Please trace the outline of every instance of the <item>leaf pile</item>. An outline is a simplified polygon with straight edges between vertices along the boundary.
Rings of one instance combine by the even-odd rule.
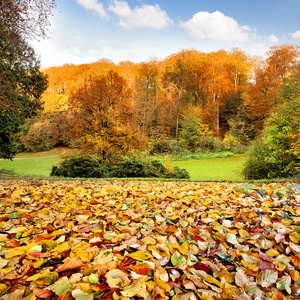
[[[297,185],[272,185],[254,186],[223,183],[170,183],[119,181],[52,182],[42,181],[38,183],[2,181],[0,187],[0,299],[27,300],[41,299],[80,300],[105,299],[175,299],[201,299],[205,300],[218,299],[300,299],[300,191]]]

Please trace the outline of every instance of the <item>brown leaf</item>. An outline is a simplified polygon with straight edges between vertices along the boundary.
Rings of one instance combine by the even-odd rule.
[[[53,292],[50,290],[41,289],[37,288],[34,287],[32,290],[36,297],[37,296],[39,298],[47,298],[53,295]]]
[[[19,268],[10,272],[0,279],[0,281],[13,280],[19,279],[25,275],[27,274],[27,273],[30,269],[32,265],[32,261],[28,261],[26,264]]]

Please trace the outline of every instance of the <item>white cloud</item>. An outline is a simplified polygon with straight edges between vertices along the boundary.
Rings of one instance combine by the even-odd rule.
[[[300,39],[300,30],[299,30],[294,33],[289,34],[295,39]]]
[[[105,19],[109,19],[109,17],[104,8],[102,3],[98,3],[98,1],[96,0],[77,0],[77,3],[84,7],[87,10],[91,10],[96,12],[100,17],[100,18]]]
[[[131,9],[126,1],[113,0],[113,2],[109,6],[109,10],[118,16],[120,19],[119,25],[124,28],[128,30],[139,28],[145,28],[162,29],[168,26],[174,22],[170,19],[165,11],[160,8],[158,4],[154,5],[147,5],[137,6],[133,9]]]
[[[273,34],[268,37],[268,41],[272,43],[277,44],[279,41],[278,37]]]
[[[181,21],[179,26],[187,30],[194,38],[203,39],[207,39],[217,41],[225,41],[229,42],[238,41],[246,41],[254,37],[255,37],[255,32],[248,26],[241,26],[232,18],[225,15],[219,11],[212,13],[202,11],[197,13],[189,20],[185,22]]]

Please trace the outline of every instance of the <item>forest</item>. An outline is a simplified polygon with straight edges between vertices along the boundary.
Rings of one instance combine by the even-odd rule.
[[[286,44],[270,48],[264,57],[253,57],[236,48],[229,51],[222,50],[206,53],[192,49],[184,49],[162,60],[154,59],[138,63],[124,61],[117,64],[105,58],[91,64],[73,65],[68,64],[42,70],[48,76],[48,89],[42,94],[43,110],[37,116],[28,120],[17,137],[19,151],[46,151],[57,145],[65,145],[75,149],[79,154],[94,155],[112,161],[133,151],[147,151],[151,154],[162,154],[186,151],[191,153],[226,150],[241,151],[254,142],[260,140],[254,151],[256,156],[247,164],[251,171],[244,170],[247,178],[254,178],[253,173],[263,172],[265,177],[276,177],[294,175],[296,171],[297,157],[291,151],[299,149],[296,136],[299,122],[295,115],[293,129],[285,128],[285,134],[289,139],[288,162],[285,158],[273,157],[274,151],[268,155],[264,154],[259,163],[258,149],[271,146],[270,137],[272,118],[274,123],[276,112],[281,120],[282,112],[277,111],[291,105],[298,95],[291,87],[297,78],[300,54],[298,46]],[[273,143],[278,151],[279,144],[275,137]],[[286,111],[287,122],[291,121],[290,113]],[[293,112],[298,111],[294,103]],[[283,172],[286,165],[291,165]]]

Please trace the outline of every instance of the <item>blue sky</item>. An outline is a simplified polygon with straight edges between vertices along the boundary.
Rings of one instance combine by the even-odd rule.
[[[204,52],[210,52],[222,49],[229,50],[236,47],[251,55],[263,55],[272,46],[283,44],[300,44],[300,0],[155,0],[57,0],[57,8],[51,18],[51,25],[48,39],[39,42],[35,41],[33,45],[41,59],[42,67],[57,66],[67,63],[79,64],[94,62],[105,57],[117,63],[121,61],[129,60],[134,62],[145,61],[155,57],[160,59],[184,49],[192,48]]]

